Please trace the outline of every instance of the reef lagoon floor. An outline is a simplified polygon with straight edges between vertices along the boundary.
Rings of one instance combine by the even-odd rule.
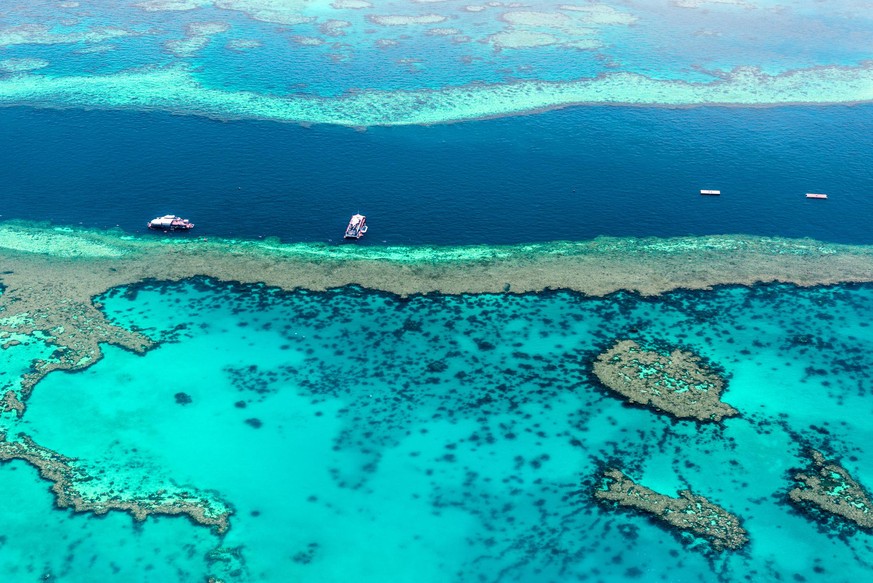
[[[812,581],[855,581],[871,568],[873,549],[868,528],[817,503],[795,501],[791,492],[817,493],[801,475],[817,450],[862,484],[869,481],[870,360],[873,254],[870,248],[775,238],[600,239],[590,242],[494,247],[391,248],[145,237],[23,223],[1,226],[4,406],[0,475],[7,504],[0,569],[12,580],[87,581],[97,576],[148,581],[366,580],[379,581],[754,580],[799,577]],[[633,404],[599,380],[593,363],[617,341],[632,341],[664,355],[679,349],[700,358],[724,386],[720,396],[736,413],[718,421],[682,420],[657,407]],[[713,534],[667,522],[652,511],[597,499],[613,467],[661,497],[689,489],[738,522],[737,549],[724,549]]]

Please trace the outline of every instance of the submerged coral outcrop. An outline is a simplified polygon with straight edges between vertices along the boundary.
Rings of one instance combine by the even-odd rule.
[[[747,532],[741,525],[739,518],[702,496],[693,494],[690,490],[681,490],[676,498],[658,493],[635,482],[618,469],[611,468],[603,472],[600,485],[594,492],[595,499],[605,502],[614,503],[618,506],[636,509],[680,531],[705,538],[716,551],[739,549],[748,542]]]
[[[170,493],[166,490],[152,493],[146,496],[133,496],[125,498],[116,494],[97,495],[85,493],[81,485],[93,479],[86,470],[76,465],[76,461],[35,443],[31,438],[23,434],[18,435],[16,440],[8,440],[6,433],[0,433],[0,461],[21,460],[35,467],[42,478],[52,483],[51,489],[56,498],[56,505],[60,508],[71,508],[76,512],[91,512],[100,515],[113,510],[127,512],[137,521],[143,521],[150,515],[185,515],[196,523],[213,529],[216,533],[221,534],[228,530],[231,511],[222,503],[184,491]]]
[[[695,419],[699,421],[719,421],[723,418],[737,415],[737,410],[720,400],[725,384],[721,376],[703,363],[699,357],[690,352],[677,349],[669,350],[645,349],[633,340],[621,340],[598,357],[593,366],[594,375],[607,387],[633,403],[646,406],[656,411],[666,413],[680,419]]]
[[[858,526],[869,530],[873,529],[873,502],[861,484],[852,478],[848,471],[833,461],[828,461],[821,452],[811,449],[808,453],[809,468],[794,475],[796,485],[789,493],[789,500],[806,509],[811,507],[828,514],[838,516]]]

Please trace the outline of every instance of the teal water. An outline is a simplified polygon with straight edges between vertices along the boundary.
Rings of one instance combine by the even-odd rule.
[[[663,79],[706,80],[739,66],[756,66],[771,74],[823,65],[855,65],[868,59],[873,23],[867,5],[857,0],[832,0],[827,8],[768,0],[753,2],[659,2],[582,2],[542,0],[526,3],[479,3],[468,0],[429,2],[372,1],[369,7],[351,9],[331,0],[200,0],[189,2],[93,0],[62,8],[56,2],[13,2],[0,16],[0,47],[5,48],[2,59],[36,57],[49,61],[38,73],[54,75],[108,74],[132,67],[184,63],[196,66],[198,79],[207,87],[279,94],[298,91],[331,97],[353,89],[379,88],[389,90],[501,82],[525,79],[564,81],[620,70]],[[429,14],[442,19],[441,23],[386,26],[377,19],[397,15],[415,17]],[[520,32],[542,36],[540,46],[516,46],[501,35]],[[200,33],[188,27],[201,23],[220,23],[224,29]],[[258,46],[237,50],[231,42],[256,39]],[[331,27],[338,20],[348,25]]]
[[[285,292],[197,280],[173,285],[151,284],[111,291],[99,299],[114,322],[142,329],[161,343],[143,357],[109,347],[103,361],[80,373],[53,373],[37,386],[22,421],[4,423],[95,470],[93,488],[146,493],[164,483],[211,493],[234,507],[230,530],[222,539],[180,517],[151,518],[135,528],[130,517],[114,513],[102,518],[49,509],[52,500],[33,470],[17,462],[0,467],[0,489],[19,502],[15,520],[4,520],[2,575],[6,580],[36,580],[31,574],[50,573],[59,581],[85,581],[116,568],[129,580],[189,581],[212,574],[230,581],[478,581],[737,580],[858,581],[873,567],[872,535],[798,511],[784,502],[802,447],[812,444],[837,457],[862,484],[873,484],[870,386],[873,286],[850,286],[803,289],[781,285],[675,293],[651,300],[624,293],[597,300],[568,293],[399,298],[352,288],[323,293]],[[644,409],[627,407],[599,387],[590,374],[590,360],[617,337],[677,344],[701,354],[729,378],[723,399],[742,412],[719,427],[674,421]],[[705,544],[627,512],[606,510],[591,501],[592,475],[606,462],[619,464],[635,479],[666,494],[688,486],[741,517],[752,542],[738,553],[714,554]],[[39,542],[32,544],[34,524],[45,524]]]
[[[158,110],[224,119],[262,119],[357,126],[437,123],[504,116],[582,103],[662,105],[828,103],[870,102],[871,98],[869,51],[873,30],[869,7],[861,0],[831,0],[826,7],[770,0],[743,2],[684,0],[673,2],[570,2],[543,0],[527,3],[491,2],[479,5],[466,0],[410,2],[376,0],[361,7],[331,0],[91,0],[87,2],[11,2],[0,14],[0,104],[98,109]]]

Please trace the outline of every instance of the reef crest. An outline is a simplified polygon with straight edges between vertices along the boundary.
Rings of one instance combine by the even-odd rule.
[[[199,276],[242,283],[259,283],[285,290],[303,289],[319,291],[351,285],[407,296],[415,294],[520,293],[565,289],[596,297],[624,290],[652,296],[677,289],[706,289],[716,285],[781,281],[803,286],[873,281],[873,247],[837,245],[814,241],[740,236],[719,236],[666,239],[614,239],[507,246],[431,247],[367,247],[314,244],[284,244],[276,240],[254,241],[135,237],[114,232],[51,227],[11,222],[0,224],[0,258],[5,270],[0,275],[0,344],[7,350],[19,350],[15,343],[25,337],[48,348],[49,356],[35,360],[23,377],[0,384],[4,408],[21,413],[34,385],[52,370],[79,370],[100,360],[102,342],[137,352],[148,350],[154,342],[140,332],[114,325],[91,300],[107,290],[148,280],[177,281]],[[705,413],[719,418],[733,411],[723,404]]]

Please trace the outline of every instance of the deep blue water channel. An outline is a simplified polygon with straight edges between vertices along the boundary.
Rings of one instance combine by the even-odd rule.
[[[197,235],[253,238],[275,235],[286,241],[338,241],[350,213],[365,212],[371,228],[364,244],[501,244],[555,240],[584,240],[599,236],[674,236],[736,233],[813,238],[842,243],[873,243],[869,220],[873,204],[873,176],[868,157],[873,148],[873,105],[852,106],[753,108],[687,108],[579,107],[526,116],[426,127],[371,128],[365,131],[329,126],[310,127],[259,121],[220,121],[162,113],[0,108],[0,219],[16,218],[142,232],[147,221],[160,213],[177,213],[197,223]],[[828,201],[805,200],[805,192],[828,192]],[[700,197],[699,189],[722,189],[722,197]]]

